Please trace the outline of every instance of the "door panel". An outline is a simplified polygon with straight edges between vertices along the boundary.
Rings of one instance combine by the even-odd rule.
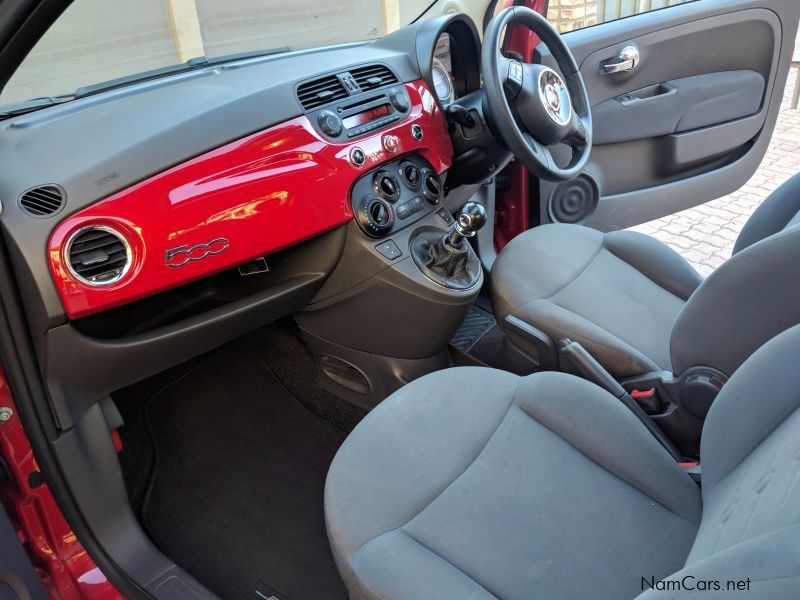
[[[601,193],[595,211],[583,222],[604,231],[623,228],[670,214],[733,192],[752,176],[766,152],[780,105],[800,15],[800,4],[795,0],[700,0],[563,34],[580,67],[590,97],[595,129],[595,142],[586,174],[595,180]],[[562,201],[571,184],[540,183],[542,223],[552,219],[554,202]],[[603,66],[615,62],[621,49],[635,44],[642,60],[632,72],[605,74]],[[555,64],[545,48],[540,59],[546,64]]]
[[[765,86],[765,78],[753,70],[732,70],[666,81],[645,87],[595,105],[592,111],[595,122],[593,139],[596,146],[660,137],[707,127],[755,115],[761,109]]]

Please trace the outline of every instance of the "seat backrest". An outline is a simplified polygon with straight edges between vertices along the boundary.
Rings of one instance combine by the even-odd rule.
[[[797,598],[800,582],[800,325],[784,332],[755,352],[730,379],[711,408],[705,423],[702,440],[703,510],[700,528],[684,569],[668,579],[679,580],[689,574],[695,583],[704,579],[721,581],[750,579],[750,593],[742,596],[764,599]]]
[[[755,211],[745,225],[738,237],[733,250],[734,255],[752,245],[793,225],[800,223],[800,172],[773,192]]]
[[[730,376],[759,346],[788,328],[800,323],[800,172],[782,185],[766,199],[752,215],[741,232],[734,247],[733,256],[697,288],[684,307],[673,328],[670,344],[673,371],[678,375],[695,366],[713,367]]]
[[[670,342],[670,352],[673,370],[677,374],[683,374],[689,367],[699,366],[712,367],[730,376],[760,346],[783,331],[800,323],[800,223],[788,227],[737,252],[706,279],[686,302],[673,327]]]

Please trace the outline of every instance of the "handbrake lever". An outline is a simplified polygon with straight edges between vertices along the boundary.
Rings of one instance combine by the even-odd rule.
[[[677,448],[652,419],[621,385],[580,343],[565,338],[559,341],[559,350],[568,357],[584,378],[601,387],[619,399],[645,426],[657,440],[669,453],[679,463],[683,458]]]

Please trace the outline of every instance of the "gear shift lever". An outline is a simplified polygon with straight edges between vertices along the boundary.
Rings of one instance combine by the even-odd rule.
[[[463,205],[456,217],[455,224],[455,228],[448,237],[447,242],[452,246],[459,246],[464,238],[471,238],[484,226],[487,220],[487,213],[485,208],[481,203],[474,201],[469,201]]]
[[[474,236],[487,220],[487,213],[482,204],[471,200],[465,204],[456,216],[454,230],[448,233],[435,230],[422,231],[412,240],[411,251],[413,259],[424,275],[436,283],[447,288],[463,290],[473,288],[480,280],[482,270],[481,265],[467,239]]]

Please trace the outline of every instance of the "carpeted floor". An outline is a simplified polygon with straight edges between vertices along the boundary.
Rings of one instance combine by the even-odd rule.
[[[134,506],[138,505],[144,527],[162,551],[221,597],[236,599],[274,596],[280,599],[346,599],[347,595],[333,561],[324,525],[323,506],[324,480],[331,460],[348,432],[364,414],[315,387],[313,369],[307,368],[310,358],[287,324],[278,324],[114,396],[126,420],[122,461]]]

